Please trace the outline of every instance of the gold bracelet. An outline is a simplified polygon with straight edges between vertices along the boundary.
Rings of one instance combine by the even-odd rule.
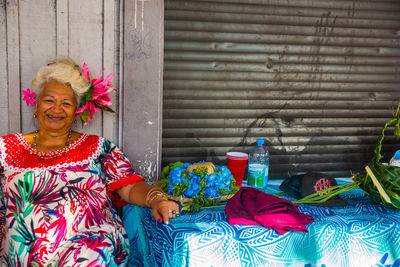
[[[148,201],[151,197],[153,194],[158,194],[156,193],[163,192],[157,188],[151,188],[148,192],[146,196],[146,202],[148,202]]]
[[[164,197],[165,197],[165,194],[158,188],[153,188],[149,190],[146,197],[146,204],[150,207],[152,202],[157,198]]]
[[[147,193],[146,198],[146,202],[147,202],[151,194],[155,191],[160,191],[156,189],[158,188],[153,187],[155,188],[151,188]]]
[[[159,198],[165,198],[165,194],[160,192],[161,193],[158,193],[152,197],[149,201],[149,207],[151,207],[152,202],[155,200]]]

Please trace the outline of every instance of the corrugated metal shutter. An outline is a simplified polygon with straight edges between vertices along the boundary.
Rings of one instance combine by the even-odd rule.
[[[271,178],[281,178],[311,170],[322,171],[337,176],[348,176],[352,172],[359,172],[372,157],[377,138],[385,122],[389,119],[400,98],[400,1],[296,0],[243,0],[189,1],[165,0],[165,41],[162,160],[164,165],[170,162],[208,160],[221,164],[225,162],[225,152],[230,151],[249,151],[255,143],[256,138],[264,138],[271,155]],[[393,128],[388,130],[383,149],[387,157],[397,149],[399,141],[394,138]]]

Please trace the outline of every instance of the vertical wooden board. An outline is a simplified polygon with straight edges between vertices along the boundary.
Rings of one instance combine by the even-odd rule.
[[[11,0],[6,2],[6,21],[7,29],[6,27],[7,45],[7,58],[8,102],[8,129],[9,133],[19,132],[21,129],[21,125],[20,121],[21,117],[20,102],[20,58],[19,51],[20,47],[19,30],[20,27],[19,22],[19,0]]]
[[[124,70],[123,133],[123,147],[125,152],[138,172],[148,180],[154,180],[158,179],[160,171],[161,120],[162,100],[162,73],[163,51],[163,1],[153,0],[125,1],[124,28]]]
[[[30,87],[31,82],[39,68],[44,65],[50,60],[56,56],[56,28],[55,5],[55,0],[43,0],[39,1],[20,1],[20,54],[21,88],[15,88],[21,90]],[[38,127],[36,121],[32,118],[33,112],[32,106],[27,107],[24,101],[22,104],[22,132],[27,133],[33,131]]]
[[[103,69],[103,1],[97,0],[88,0],[84,1],[80,0],[71,0],[69,3],[69,56],[77,62],[81,67],[85,61],[89,67],[90,79],[97,78]],[[102,113],[96,113],[90,123],[82,128],[79,122],[75,128],[77,130],[92,134],[102,135]],[[107,69],[104,74],[107,75],[112,72],[112,69]]]
[[[0,117],[0,137],[8,133],[8,94],[7,65],[7,38],[0,38],[0,110],[0,114],[4,114]],[[6,36],[6,12],[5,1],[0,1],[0,36]]]
[[[56,3],[56,21],[57,49],[57,56],[64,56],[68,55],[68,50],[69,52],[68,45],[68,38],[69,34],[68,29],[69,31],[68,20],[68,0],[57,0]]]
[[[113,87],[118,91],[118,80],[119,76],[118,69],[115,63],[116,53],[116,40],[118,28],[116,23],[119,18],[118,14],[116,14],[118,1],[110,0],[104,0],[104,8],[103,47],[103,65],[107,72],[111,70],[114,74],[113,79]],[[118,126],[116,122],[117,114],[113,114],[106,111],[103,115],[103,137],[113,141],[114,143],[118,144]],[[116,100],[116,93],[114,90],[110,95],[112,103],[112,107],[114,111],[118,111],[118,103]]]

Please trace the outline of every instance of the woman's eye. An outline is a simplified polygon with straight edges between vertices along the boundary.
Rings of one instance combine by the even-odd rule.
[[[70,103],[66,103],[66,102],[62,104],[65,106],[71,106],[71,104]]]
[[[45,99],[44,101],[48,103],[53,103],[53,100],[49,99]]]

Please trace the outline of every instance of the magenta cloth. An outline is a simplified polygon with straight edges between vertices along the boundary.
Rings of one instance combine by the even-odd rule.
[[[304,214],[297,210],[298,205],[294,205],[291,201],[268,194],[254,188],[246,187],[241,187],[239,191],[226,203],[225,211],[229,224],[234,225],[238,224],[251,225],[261,225],[274,230],[280,234],[283,234],[291,230],[294,231],[308,232],[305,224],[311,223],[315,220],[310,215]]]

